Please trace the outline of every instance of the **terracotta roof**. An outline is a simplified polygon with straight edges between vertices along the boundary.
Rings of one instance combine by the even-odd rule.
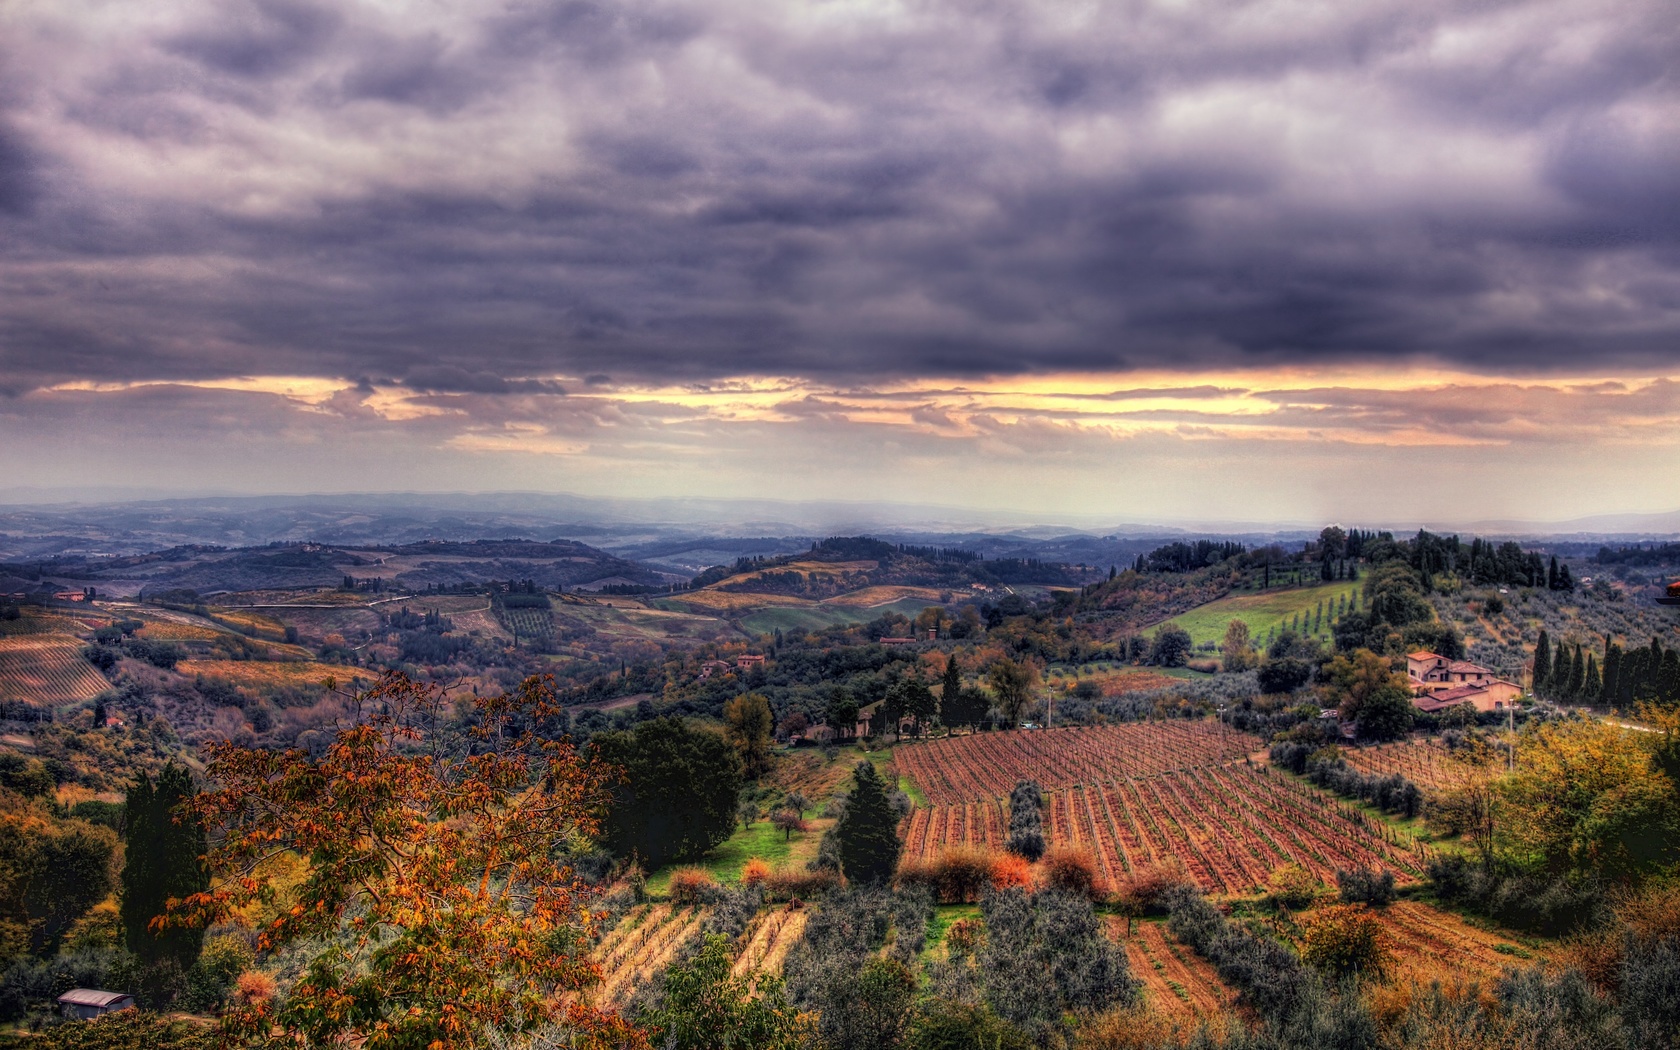
[[[1447,670],[1455,672],[1472,672],[1490,674],[1494,673],[1491,669],[1474,663],[1469,661],[1459,660],[1449,664]]]
[[[1432,652],[1423,651],[1414,653],[1408,655],[1408,660],[1434,660],[1445,659],[1439,655]]]

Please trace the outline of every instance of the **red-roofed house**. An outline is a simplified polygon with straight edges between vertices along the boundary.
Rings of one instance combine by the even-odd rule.
[[[1417,709],[1426,713],[1433,713],[1464,703],[1471,704],[1478,712],[1499,711],[1511,706],[1521,694],[1521,686],[1506,680],[1493,678],[1483,682],[1462,684],[1420,693],[1413,702]]]
[[[760,666],[764,664],[766,659],[762,654],[743,654],[737,657],[736,664],[740,669],[745,670],[755,666]]]
[[[1410,653],[1407,658],[1407,671],[1415,692],[1421,693],[1438,691],[1464,685],[1483,684],[1497,680],[1498,676],[1492,669],[1463,660],[1452,660],[1431,652]]]

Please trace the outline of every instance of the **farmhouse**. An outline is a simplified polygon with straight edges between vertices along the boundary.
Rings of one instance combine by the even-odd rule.
[[[1523,690],[1517,684],[1503,679],[1494,678],[1487,681],[1454,686],[1419,693],[1412,702],[1418,710],[1428,713],[1434,713],[1467,702],[1479,712],[1500,711],[1512,706]]]
[[[700,665],[698,673],[698,679],[709,679],[715,675],[729,674],[734,668],[727,661],[719,660],[709,660]]]
[[[879,639],[879,644],[890,647],[895,646],[901,646],[917,644],[917,639],[913,637],[883,637]]]
[[[1465,660],[1452,660],[1434,653],[1425,651],[1409,654],[1407,658],[1407,672],[1416,693],[1434,692],[1465,685],[1482,684],[1497,680],[1497,673],[1489,668]]]
[[[737,657],[736,666],[743,670],[748,670],[752,668],[764,665],[766,658],[760,654],[743,654]]]

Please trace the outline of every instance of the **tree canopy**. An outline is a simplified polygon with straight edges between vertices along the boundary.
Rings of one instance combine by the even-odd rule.
[[[691,727],[679,718],[663,718],[638,724],[633,730],[598,735],[591,744],[599,762],[621,770],[624,777],[615,785],[602,831],[602,842],[618,856],[637,855],[645,865],[656,866],[672,860],[696,859],[726,839],[734,828],[743,781],[741,760],[735,748],[716,731]]]
[[[471,749],[452,754],[431,731],[451,697],[392,672],[372,689],[349,698],[351,717],[321,756],[212,744],[207,789],[193,804],[197,815],[218,831],[208,858],[219,878],[214,889],[188,898],[182,917],[205,922],[255,902],[272,900],[266,866],[285,853],[302,859],[306,877],[290,891],[290,903],[259,928],[259,949],[301,951],[301,973],[280,999],[248,1002],[226,1018],[230,1031],[263,1043],[275,1025],[302,1045],[359,1045],[371,1050],[446,1049],[485,1046],[495,1038],[561,1024],[586,1045],[636,1045],[640,1035],[614,1015],[602,1013],[570,996],[599,977],[584,948],[593,922],[588,893],[563,858],[595,833],[609,771],[527,728],[557,714],[550,682],[532,678],[511,694],[478,700]]]

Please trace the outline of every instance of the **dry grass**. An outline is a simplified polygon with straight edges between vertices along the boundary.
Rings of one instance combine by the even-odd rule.
[[[906,599],[914,599],[936,602],[941,600],[941,592],[933,588],[917,586],[879,585],[865,588],[823,600],[821,604],[865,608],[871,608]]]
[[[341,684],[347,684],[357,677],[370,684],[379,676],[364,669],[307,661],[278,662],[221,660],[184,660],[176,666],[182,675],[212,677],[259,688],[266,686],[320,686],[329,676]]]
[[[729,592],[707,589],[684,594],[671,600],[681,604],[713,611],[732,611],[771,606],[812,606],[816,604],[809,599],[785,595]]]

